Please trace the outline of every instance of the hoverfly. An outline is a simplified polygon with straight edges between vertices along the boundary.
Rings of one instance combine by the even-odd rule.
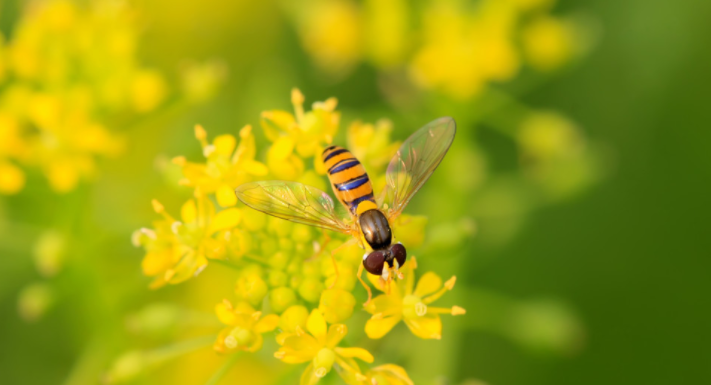
[[[386,173],[386,187],[376,201],[371,183],[364,167],[347,149],[332,145],[323,151],[322,156],[334,194],[349,212],[350,218],[343,220],[336,213],[333,201],[325,191],[296,182],[280,181],[259,181],[241,185],[236,190],[238,199],[251,208],[276,217],[350,235],[352,239],[330,253],[338,276],[334,255],[341,247],[357,242],[366,252],[357,274],[359,280],[368,292],[368,302],[373,294],[361,277],[363,269],[374,275],[379,275],[388,285],[393,277],[404,278],[399,269],[407,260],[406,248],[400,243],[393,241],[391,224],[398,217],[414,195],[425,183],[443,159],[454,139],[456,128],[454,120],[448,116],[430,122],[411,135],[401,146],[389,164]]]

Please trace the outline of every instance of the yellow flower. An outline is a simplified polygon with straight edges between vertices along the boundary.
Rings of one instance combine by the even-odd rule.
[[[366,0],[363,5],[364,50],[371,61],[379,68],[388,69],[401,65],[404,61],[410,45],[409,37],[410,11],[407,0]]]
[[[310,1],[307,7],[294,9],[299,35],[306,51],[310,53],[318,66],[336,76],[342,75],[348,72],[361,59],[362,34],[361,17],[359,8],[355,3],[349,0],[339,0],[319,1]]]
[[[488,82],[498,80],[508,80],[517,73],[519,62],[512,36],[516,15],[513,8],[504,2],[488,0],[479,4],[474,13],[464,11],[452,2],[438,3],[425,14],[423,35],[425,42],[415,54],[410,67],[410,72],[415,83],[426,89],[436,89],[457,99],[466,99],[480,94]]]
[[[306,322],[306,329],[308,333],[299,327],[296,328],[296,333],[282,341],[282,347],[275,353],[275,357],[287,363],[297,364],[311,361],[301,376],[301,385],[315,384],[331,370],[335,364],[339,375],[345,379],[350,378],[361,371],[353,358],[357,358],[366,362],[373,362],[373,357],[367,350],[355,347],[343,348],[337,346],[348,332],[345,324],[333,324],[329,328],[320,310],[314,309],[309,316]]]
[[[163,100],[167,93],[167,86],[165,80],[159,72],[151,70],[144,70],[136,72],[131,82],[131,99],[135,110],[139,112],[147,112],[155,109]]]
[[[213,347],[217,352],[224,353],[231,353],[237,351],[243,351],[254,352],[260,349],[263,343],[263,339],[262,334],[273,331],[279,325],[279,316],[272,314],[262,317],[262,312],[256,311],[248,304],[244,302],[239,302],[235,308],[227,299],[216,305],[215,311],[219,320],[228,327],[223,329],[219,334],[215,342]]]
[[[206,159],[205,163],[197,163],[189,162],[182,156],[174,158],[173,162],[181,167],[184,177],[180,184],[192,187],[199,188],[206,194],[214,193],[219,204],[223,207],[230,207],[236,205],[237,201],[234,189],[240,185],[251,180],[253,176],[265,176],[268,172],[267,167],[262,163],[255,160],[256,150],[254,137],[251,126],[247,125],[240,130],[240,139],[239,144],[234,136],[228,134],[218,136],[214,139],[212,144],[208,144],[206,131],[199,125],[195,127],[195,135],[202,145],[204,155]]]
[[[188,99],[193,102],[201,102],[209,100],[216,94],[227,75],[227,67],[224,62],[217,60],[212,60],[202,63],[198,63],[190,61],[186,62],[181,69],[181,85],[184,93]]]
[[[27,5],[12,32],[10,41],[0,47],[0,77],[7,80],[0,98],[0,162],[10,158],[21,166],[37,168],[44,173],[54,191],[62,193],[73,190],[81,181],[92,178],[96,173],[97,158],[118,155],[124,147],[123,138],[113,133],[103,122],[116,121],[117,114],[123,117],[130,106],[143,113],[158,106],[165,97],[166,85],[160,72],[141,69],[135,58],[138,29],[130,9],[120,4],[112,4],[110,8],[100,2],[88,8],[68,0],[48,0]],[[24,183],[23,174],[15,167],[0,183],[0,188],[6,193],[19,191]]]
[[[303,172],[303,164],[299,158],[307,158],[319,155],[324,145],[331,143],[340,123],[340,112],[335,110],[337,103],[336,98],[330,98],[323,102],[314,102],[311,111],[305,112],[303,107],[304,101],[304,95],[297,89],[292,89],[291,100],[294,107],[294,115],[286,111],[276,110],[262,112],[261,125],[268,139],[273,143],[267,155],[268,165],[270,169],[277,177],[284,176],[294,179]]]
[[[194,198],[188,201],[181,208],[181,221],[174,219],[157,200],[153,201],[154,210],[163,216],[163,219],[154,223],[155,229],[141,229],[133,233],[133,243],[137,246],[143,246],[146,251],[142,264],[144,275],[156,277],[151,284],[151,288],[157,288],[169,283],[177,283],[182,282],[199,273],[208,264],[208,258],[219,259],[225,258],[229,242],[235,228],[242,219],[241,211],[236,208],[229,208],[216,213],[213,205],[207,197],[197,189]]]
[[[23,189],[25,182],[25,176],[22,170],[18,167],[11,163],[0,161],[0,194],[7,194],[5,195],[16,194]]]
[[[522,120],[516,136],[517,143],[521,149],[522,155],[526,161],[543,162],[555,159],[570,158],[572,154],[581,153],[585,144],[579,129],[575,124],[566,117],[558,113],[549,111],[542,111],[529,114]]]
[[[382,294],[375,298],[366,306],[365,310],[374,315],[367,322],[365,326],[366,333],[370,338],[377,339],[382,337],[386,334],[402,319],[414,335],[424,339],[440,339],[442,334],[442,326],[439,314],[445,314],[460,315],[466,313],[463,308],[456,306],[449,308],[440,308],[428,306],[434,301],[453,288],[456,280],[454,276],[443,284],[441,278],[434,273],[428,272],[421,277],[415,288],[414,285],[414,269],[416,263],[414,258],[409,261],[410,271],[404,280],[398,281],[397,285],[390,285],[390,294]],[[372,283],[381,290],[385,290],[381,282],[369,275]]]
[[[573,27],[567,22],[558,18],[547,16],[541,16],[532,20],[522,31],[522,40],[524,51],[528,60],[534,68],[543,71],[549,71],[554,70],[565,64],[571,57],[574,52],[574,34]]]

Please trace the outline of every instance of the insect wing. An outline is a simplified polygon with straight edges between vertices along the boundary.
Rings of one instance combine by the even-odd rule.
[[[410,136],[401,146],[389,164],[386,174],[386,185],[385,202],[391,202],[392,204],[389,210],[389,218],[393,219],[399,216],[410,200],[428,179],[441,162],[452,143],[456,132],[456,123],[451,117],[442,117],[429,123]]]
[[[316,188],[296,182],[276,181],[260,181],[241,185],[236,190],[236,194],[240,201],[254,209],[273,216],[295,222],[323,228],[344,233],[350,233],[350,226],[346,224],[336,215],[332,199],[324,192]]]

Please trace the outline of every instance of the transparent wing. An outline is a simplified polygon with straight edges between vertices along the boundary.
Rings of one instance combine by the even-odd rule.
[[[316,188],[296,182],[276,181],[260,181],[241,185],[236,190],[236,194],[240,201],[254,209],[273,216],[295,222],[323,228],[344,233],[350,233],[351,228],[336,215],[332,199],[324,192]]]
[[[421,188],[441,162],[452,143],[456,132],[455,121],[450,117],[442,117],[429,123],[410,136],[401,146],[389,164],[386,174],[386,189],[384,201],[392,204],[389,210],[389,217],[393,219],[399,216],[416,192]]]

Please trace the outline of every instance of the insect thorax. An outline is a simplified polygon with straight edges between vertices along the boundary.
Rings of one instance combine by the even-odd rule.
[[[388,220],[382,212],[376,208],[372,208],[361,213],[358,217],[360,228],[366,241],[371,247],[374,250],[384,249],[390,245],[392,241],[392,232]]]

